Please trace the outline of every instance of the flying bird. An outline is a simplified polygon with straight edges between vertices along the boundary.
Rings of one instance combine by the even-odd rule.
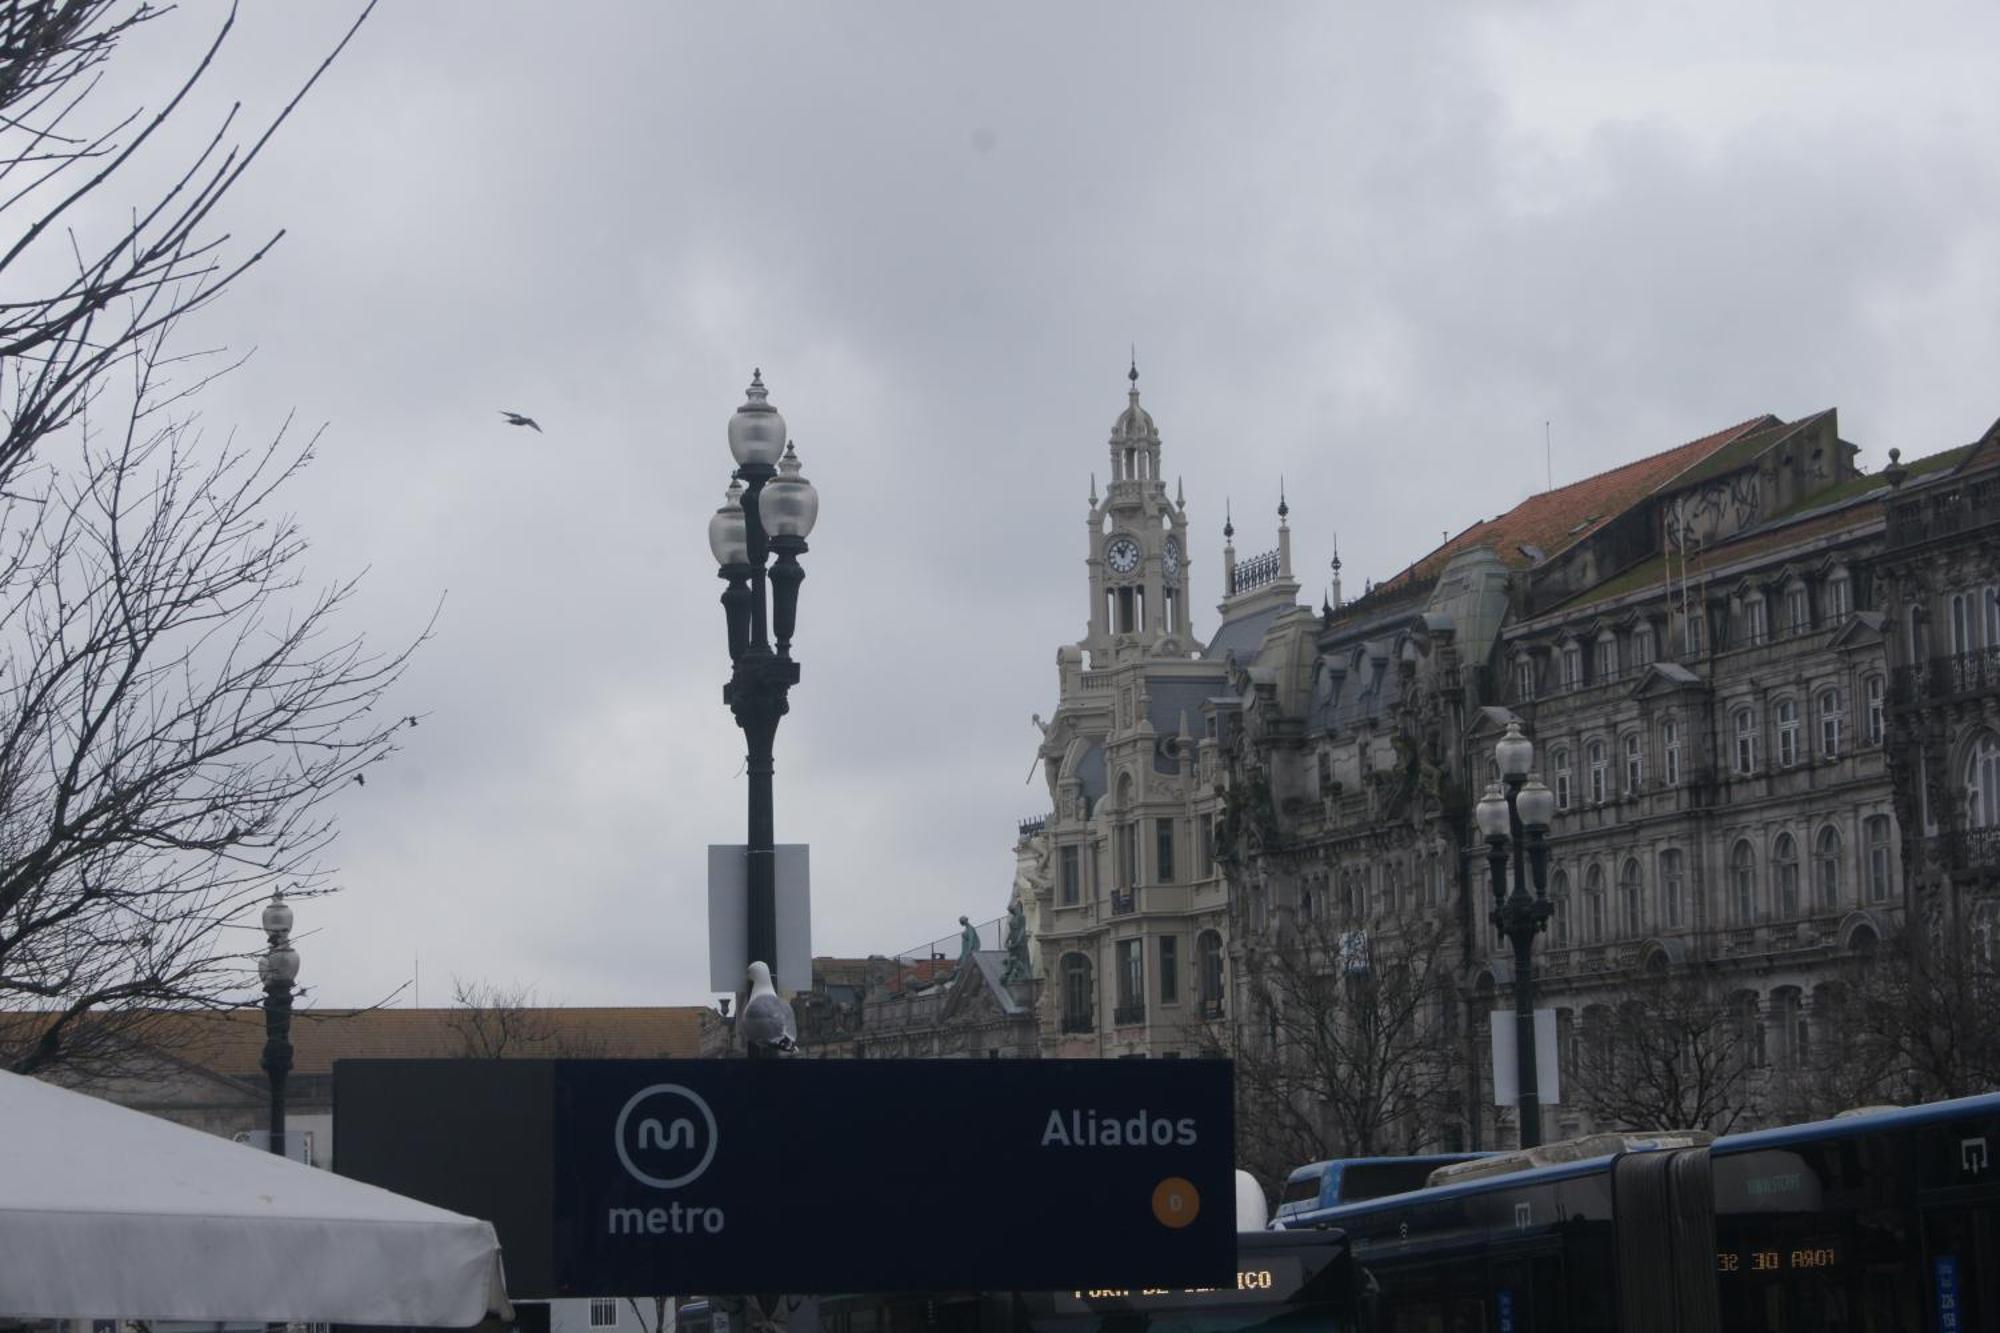
[[[353,775],[354,782],[358,785],[365,786],[366,779],[364,774],[357,773]]]
[[[531,427],[541,434],[543,430],[534,419],[519,413],[502,409],[500,412],[510,425]]]
[[[790,1005],[775,992],[768,966],[762,962],[752,962],[747,970],[752,992],[738,1014],[748,1053],[753,1057],[770,1057],[789,1054],[797,1049],[795,1018]]]

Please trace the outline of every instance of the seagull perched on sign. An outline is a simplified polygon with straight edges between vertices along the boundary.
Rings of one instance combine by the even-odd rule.
[[[797,1049],[795,1018],[790,1005],[775,992],[768,966],[760,961],[750,963],[747,974],[751,985],[749,997],[739,1011],[739,1024],[748,1052],[752,1058],[766,1058],[789,1054]]]
[[[499,413],[507,419],[507,424],[518,426],[526,426],[535,429],[538,433],[542,433],[542,429],[534,419],[519,413],[502,409]]]

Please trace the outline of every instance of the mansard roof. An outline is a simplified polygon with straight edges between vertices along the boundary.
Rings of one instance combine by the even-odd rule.
[[[1239,660],[1247,661],[1255,654],[1265,634],[1281,613],[1295,609],[1291,604],[1270,604],[1232,619],[1226,620],[1220,625],[1202,654],[1204,658],[1221,659],[1234,650]]]
[[[1435,577],[1452,556],[1479,546],[1490,546],[1510,568],[1525,568],[1551,558],[1593,530],[1599,523],[1624,511],[1648,495],[1663,488],[1739,440],[1783,423],[1768,413],[1682,445],[1556,489],[1537,494],[1495,518],[1476,523],[1380,585],[1378,590],[1391,590],[1407,582]]]

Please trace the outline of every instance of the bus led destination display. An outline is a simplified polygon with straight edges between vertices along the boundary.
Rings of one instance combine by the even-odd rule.
[[[556,1061],[492,1106],[466,1106],[463,1091],[436,1100],[489,1138],[479,1173],[449,1172],[448,1189],[407,1191],[496,1221],[514,1295],[519,1297],[673,1293],[1224,1288],[1236,1283],[1231,1066],[1225,1061],[791,1061]],[[360,1133],[373,1182],[398,1190],[423,1182],[397,1179],[397,1134],[436,1145],[441,1136],[424,1127],[426,1068],[488,1062],[400,1062],[392,1078],[373,1061],[335,1071],[343,1149]],[[509,1165],[544,1200],[526,1208],[510,1189]],[[434,1186],[441,1174],[435,1147],[418,1163]],[[522,1088],[546,1088],[546,1106],[523,1105]],[[517,1266],[515,1253],[547,1261]]]

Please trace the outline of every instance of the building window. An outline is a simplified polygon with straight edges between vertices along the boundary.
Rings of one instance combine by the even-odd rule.
[[[1590,799],[1593,804],[1601,804],[1606,800],[1608,763],[1606,747],[1602,741],[1591,741],[1587,747]]]
[[[1586,871],[1585,888],[1585,943],[1598,945],[1604,941],[1606,932],[1606,910],[1602,866],[1593,865]]]
[[[2000,738],[1991,732],[1981,734],[1968,757],[1965,772],[1966,806],[1970,828],[1984,828],[2000,826]]]
[[[1156,883],[1172,883],[1175,877],[1174,849],[1175,845],[1175,819],[1163,817],[1156,820]]]
[[[1116,988],[1114,1021],[1119,1024],[1129,1024],[1144,1021],[1143,939],[1126,939],[1115,942]]]
[[[1635,669],[1644,667],[1651,664],[1655,657],[1655,644],[1654,629],[1650,623],[1641,623],[1634,631],[1631,638],[1631,651],[1632,665]]]
[[[1837,830],[1831,825],[1822,828],[1816,843],[1814,866],[1815,905],[1821,910],[1835,910],[1840,904],[1841,839]]]
[[[1520,701],[1531,701],[1534,697],[1535,672],[1533,658],[1523,657],[1517,661],[1515,674],[1516,696]]]
[[[1697,659],[1706,653],[1705,632],[1705,609],[1698,605],[1686,610],[1683,615],[1683,628],[1685,651],[1689,659]]]
[[[1138,880],[1137,824],[1128,822],[1118,826],[1115,831],[1115,889],[1129,892]]]
[[[1797,701],[1788,698],[1778,702],[1776,706],[1776,723],[1779,765],[1786,768],[1794,766],[1799,762],[1799,711]]]
[[[1747,646],[1764,642],[1768,635],[1768,623],[1766,601],[1761,593],[1747,595],[1743,603],[1744,642]]]
[[[1571,777],[1569,752],[1566,746],[1555,746],[1550,751],[1557,810],[1568,810],[1571,806]]]
[[[1952,652],[1957,655],[1968,653],[1976,646],[1976,620],[1975,595],[1969,592],[1953,592],[1949,598],[1949,617],[1951,633]]]
[[[1661,734],[1663,758],[1663,778],[1668,787],[1678,787],[1681,779],[1681,755],[1677,721],[1669,719],[1662,723]]]
[[[1621,872],[1620,893],[1621,928],[1626,938],[1638,938],[1643,930],[1642,897],[1642,874],[1640,864],[1636,858],[1628,858]]]
[[[1224,969],[1221,937],[1218,932],[1212,930],[1201,933],[1197,941],[1197,963],[1198,999],[1203,1016],[1219,1017],[1223,1011],[1224,997]]]
[[[1343,920],[1348,923],[1353,923],[1359,920],[1364,910],[1363,897],[1356,873],[1352,870],[1341,870],[1339,880],[1340,906]]]
[[[1747,707],[1734,712],[1735,752],[1735,766],[1737,774],[1748,775],[1755,771],[1757,759],[1757,739],[1754,712]]]
[[[589,1326],[594,1329],[616,1328],[618,1324],[617,1304],[615,1298],[594,1298],[590,1301],[589,1312]]]
[[[1616,639],[1607,633],[1598,639],[1595,646],[1594,677],[1595,681],[1601,683],[1617,679],[1618,672]]]
[[[1084,954],[1070,953],[1063,956],[1061,967],[1061,1026],[1063,1032],[1086,1032],[1094,1030],[1090,960]]]
[[[1821,692],[1818,698],[1819,728],[1821,755],[1827,759],[1837,758],[1841,751],[1844,716],[1843,697],[1838,689],[1830,689]]]
[[[1758,998],[1753,992],[1745,992],[1738,998],[1736,1020],[1739,1039],[1753,1067],[1762,1068],[1767,1062],[1765,1028],[1761,1018]]]
[[[1779,835],[1774,845],[1773,861],[1774,879],[1774,916],[1783,919],[1795,918],[1799,913],[1799,865],[1795,841],[1789,833]]]
[[[1662,927],[1669,930],[1678,929],[1682,923],[1682,906],[1684,891],[1684,855],[1679,849],[1669,849],[1660,854],[1660,910]]]
[[[1808,592],[1803,583],[1795,583],[1786,590],[1786,605],[1787,627],[1792,635],[1802,635],[1810,631],[1811,627]]]
[[[1174,935],[1162,935],[1158,943],[1158,955],[1160,1000],[1163,1005],[1178,1003],[1178,937]]]
[[[1077,905],[1081,898],[1081,848],[1076,845],[1067,845],[1060,848],[1060,905],[1071,906]]]
[[[1198,862],[1199,878],[1206,879],[1212,877],[1215,871],[1214,850],[1214,837],[1215,815],[1196,816],[1196,825],[1198,848]]]
[[[1851,583],[1846,574],[1839,574],[1829,579],[1824,587],[1824,598],[1827,616],[1830,622],[1840,622],[1851,612],[1852,606]]]
[[[1732,853],[1730,874],[1735,925],[1748,926],[1755,922],[1755,851],[1747,839],[1737,843]]]
[[[1868,895],[1871,903],[1884,903],[1891,897],[1891,876],[1890,821],[1886,815],[1869,817],[1864,824],[1868,871]]]
[[[1565,871],[1557,870],[1551,878],[1552,923],[1551,928],[1555,945],[1565,947],[1571,944],[1569,877]]]
[[[1564,690],[1575,690],[1583,685],[1583,662],[1580,646],[1574,643],[1567,643],[1561,648],[1562,683]]]
[[[1643,750],[1640,736],[1636,732],[1627,735],[1624,740],[1625,789],[1628,795],[1638,795],[1643,784]]]
[[[1884,678],[1879,675],[1870,675],[1864,682],[1866,713],[1865,723],[1867,744],[1872,747],[1881,745],[1883,739],[1884,699]]]

